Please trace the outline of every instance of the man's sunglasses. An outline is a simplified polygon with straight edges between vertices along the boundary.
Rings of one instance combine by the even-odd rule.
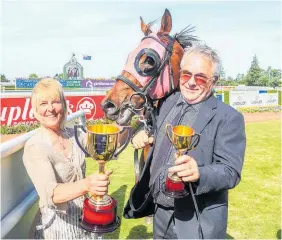
[[[196,81],[197,85],[206,85],[209,80],[214,79],[214,77],[209,78],[203,74],[199,73],[199,74],[193,74],[187,71],[183,71],[183,73],[181,70],[180,75],[180,80],[184,82],[185,82],[189,81],[192,77],[194,75],[195,83]]]

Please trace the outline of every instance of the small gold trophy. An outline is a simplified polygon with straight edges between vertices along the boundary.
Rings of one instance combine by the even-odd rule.
[[[198,144],[200,139],[200,135],[196,133],[195,133],[194,129],[188,126],[180,125],[174,126],[174,128],[171,124],[167,124],[166,127],[166,134],[172,144],[177,151],[177,157],[181,156],[184,153],[190,150],[195,148]],[[176,173],[172,173],[174,174],[168,174],[166,181],[163,188],[162,189],[163,193],[168,196],[174,198],[180,198],[185,196],[188,195],[188,191],[186,190],[184,182],[178,177]]]
[[[86,151],[81,145],[77,136],[77,129],[80,128],[84,129],[82,125],[75,125],[75,135],[78,146],[85,152],[86,156],[90,156],[92,159],[97,161],[99,165],[99,173],[105,173],[105,163],[115,157],[124,150],[127,145],[128,145],[131,134],[131,127],[121,127],[115,125],[105,124],[95,124],[87,127],[87,138]],[[117,211],[117,201],[107,194],[102,197],[89,194],[89,197],[84,200],[83,212],[81,220],[81,227],[87,231],[101,234],[113,231],[118,228],[120,224],[120,220],[116,213]],[[124,130],[128,130],[127,140],[126,140],[124,145],[118,149],[118,140],[120,135]]]

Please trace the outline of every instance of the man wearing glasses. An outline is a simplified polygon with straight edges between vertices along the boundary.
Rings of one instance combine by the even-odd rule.
[[[157,125],[154,137],[149,136],[142,129],[132,140],[133,146],[138,149],[151,144],[150,150],[143,171],[139,180],[132,190],[130,198],[124,212],[125,218],[140,218],[154,213],[153,228],[154,239],[166,238],[173,239],[195,239],[199,238],[212,239],[226,238],[228,203],[228,190],[235,187],[240,182],[246,144],[244,117],[239,112],[215,98],[212,93],[213,88],[220,75],[221,65],[220,58],[214,50],[205,45],[196,45],[186,50],[181,63],[180,92],[176,92],[160,103],[156,114]],[[165,128],[166,124],[191,126],[200,136],[200,141],[196,148],[175,159],[175,150],[167,139]],[[189,192],[188,196],[177,199],[170,198],[162,193],[161,189],[168,173],[175,173],[181,178]],[[188,187],[191,182],[193,187]]]

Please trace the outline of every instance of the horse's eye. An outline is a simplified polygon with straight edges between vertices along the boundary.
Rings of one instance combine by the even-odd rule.
[[[155,64],[155,62],[153,58],[149,56],[147,56],[145,62],[143,63],[151,65],[153,67]]]
[[[140,69],[145,73],[147,73],[151,71],[155,66],[155,61],[152,57],[148,56],[147,55],[144,61],[142,61],[142,58],[139,64]]]

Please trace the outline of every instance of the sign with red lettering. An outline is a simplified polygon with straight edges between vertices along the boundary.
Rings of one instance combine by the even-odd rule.
[[[34,118],[31,106],[31,100],[29,97],[23,98],[2,98],[1,101],[1,116],[0,114],[1,125],[8,125],[8,126],[17,124],[21,123],[25,123],[25,124],[37,122],[38,121]],[[85,114],[87,119],[96,119],[104,117],[104,113],[100,105],[101,102],[104,96],[66,96],[66,99],[68,107],[68,114],[81,110],[83,110],[87,113]]]

